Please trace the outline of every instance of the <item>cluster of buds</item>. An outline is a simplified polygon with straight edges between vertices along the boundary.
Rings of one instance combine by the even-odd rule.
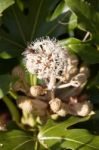
[[[85,97],[81,99],[83,100],[82,101],[78,101],[82,98],[73,97],[70,97],[69,101],[67,102],[63,102],[59,99],[58,98],[52,99],[49,103],[51,111],[52,109],[53,114],[58,114],[56,115],[61,116],[63,117],[67,115],[68,114],[74,115],[77,116],[81,116],[83,117],[88,115],[92,115],[94,112],[92,110],[92,106],[91,102],[86,99]]]
[[[51,109],[53,113],[57,114],[58,116],[62,116],[62,117],[66,116],[67,112],[67,109],[65,103],[64,103],[58,98],[54,98],[56,99],[53,99],[49,102],[50,108]]]

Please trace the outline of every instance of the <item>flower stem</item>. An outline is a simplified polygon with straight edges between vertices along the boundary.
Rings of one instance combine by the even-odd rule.
[[[4,96],[3,99],[4,102],[7,106],[11,114],[12,118],[15,122],[19,124],[20,119],[20,115],[18,109],[17,108],[11,100],[11,99],[6,96]]]
[[[86,41],[90,34],[90,32],[87,32],[84,37],[82,41],[84,41],[82,42]]]
[[[34,86],[37,85],[37,76],[35,75],[33,75],[33,84]]]
[[[51,91],[51,99],[54,99],[55,97],[55,90],[53,88]]]
[[[12,90],[10,90],[9,93],[12,98],[16,100],[18,99],[18,97],[17,93]]]
[[[38,141],[38,139],[35,143],[35,150],[39,150],[40,144]]]

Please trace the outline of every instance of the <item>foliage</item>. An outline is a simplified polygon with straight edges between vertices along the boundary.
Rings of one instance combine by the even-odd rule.
[[[14,4],[14,0],[4,0],[6,1],[1,0],[0,3],[0,16],[1,16],[3,11],[13,4]]]
[[[25,132],[18,130],[14,130],[9,132],[4,133],[0,133],[0,139],[1,145],[0,149],[8,150],[12,149],[16,149],[23,150],[24,148],[24,150],[28,149],[28,148],[32,150],[33,148],[33,140],[31,135],[30,134],[26,134]]]
[[[17,106],[17,101],[20,95],[22,96],[24,95],[28,96],[28,87],[25,83],[27,80],[29,87],[31,83],[43,83],[34,76],[28,75],[28,73],[25,73],[25,77],[21,79],[22,86],[19,87],[19,91],[13,91],[13,85],[17,82],[15,81],[20,81],[20,76],[13,76],[12,71],[15,66],[19,65],[24,70],[25,70],[22,64],[22,53],[26,47],[27,43],[28,43],[39,37],[45,36],[56,37],[61,45],[67,48],[72,53],[76,54],[81,62],[88,65],[90,69],[90,77],[83,91],[87,93],[94,106],[94,110],[96,111],[99,104],[99,64],[99,8],[99,4],[98,0],[93,1],[91,0],[51,0],[27,0],[1,0],[0,3],[0,102],[3,101],[8,108],[8,114],[10,113],[12,120],[16,123],[17,129],[13,127],[13,123],[11,124],[10,129],[8,127],[7,130],[8,131],[0,132],[0,150],[21,150],[25,149],[36,150],[50,149],[52,150],[56,149],[61,150],[65,149],[76,150],[99,150],[99,131],[95,131],[96,135],[88,125],[89,121],[93,124],[97,119],[99,123],[99,117],[93,119],[90,115],[86,117],[67,116],[55,121],[48,119],[46,124],[42,124],[39,119],[32,116],[33,125],[31,129],[29,126],[24,126],[20,120],[22,114]],[[0,119],[0,128],[2,123]],[[7,119],[5,124],[8,124]],[[87,125],[83,126],[85,122]]]

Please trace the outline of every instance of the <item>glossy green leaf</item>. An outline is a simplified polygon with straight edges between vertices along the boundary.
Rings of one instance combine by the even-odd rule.
[[[0,57],[4,58],[19,57],[20,55],[27,45],[27,43],[35,39],[36,38],[43,36],[47,36],[47,35],[52,37],[55,36],[55,37],[60,35],[64,33],[66,29],[66,27],[60,24],[58,19],[54,20],[56,21],[48,22],[47,19],[46,19],[49,13],[52,9],[53,4],[53,0],[47,0],[49,1],[43,0],[35,0],[37,1],[31,0],[27,0],[29,1],[22,1],[23,5],[23,9],[20,8],[18,4],[19,3],[16,3],[11,7],[6,10],[2,18],[2,24],[0,28]],[[60,21],[65,21],[67,16],[65,15],[64,15],[60,17]],[[56,5],[57,0],[54,2]],[[2,55],[5,54],[6,54],[6,56]],[[59,29],[60,26],[60,31]]]
[[[73,13],[72,13],[67,24],[68,24],[68,28],[69,32],[70,30],[74,30],[77,26],[77,16]],[[65,26],[65,23],[64,24]]]
[[[59,24],[66,27],[66,32],[70,32],[69,31],[74,29],[77,25],[77,16],[72,12],[71,12],[69,7],[65,5],[65,1],[63,0],[62,0],[54,10],[54,12],[50,14],[50,17],[49,15],[48,20],[52,21],[53,20],[57,18],[58,18],[59,22]],[[65,21],[61,21],[60,18],[61,15],[66,15],[67,16]]]
[[[61,40],[60,39],[59,43],[64,46],[65,46],[69,47],[67,46],[71,44],[74,45],[76,44],[76,45],[81,43],[82,42],[78,39],[74,38],[69,38]]]
[[[86,130],[82,129],[72,129],[66,130],[63,126],[63,130],[62,128],[61,130],[57,128],[53,130],[46,130],[48,131],[44,133],[39,137],[42,142],[46,147],[50,147],[51,149],[52,150],[53,150],[58,147],[59,150],[65,148],[73,150],[75,149],[80,150],[98,150],[99,148],[99,136],[95,136],[91,134]]]
[[[99,63],[99,51],[95,48],[89,44],[83,43],[79,44],[75,45],[77,44],[73,45],[75,44],[71,45],[73,44],[68,45],[69,48],[80,56],[82,60],[89,64],[94,64]]]
[[[99,14],[96,10],[95,12],[95,9],[88,4],[88,3],[81,0],[65,0],[67,6],[77,15],[78,19],[78,24],[80,28],[91,32],[94,35],[99,37]]]
[[[96,47],[91,46],[91,44],[86,42],[86,43],[80,41],[80,40],[73,38],[70,38],[66,39],[62,40],[61,39],[60,44],[63,45],[71,51],[75,53],[80,56],[80,58],[84,61],[89,64],[94,64],[99,63],[99,52]]]
[[[34,144],[33,137],[31,135],[19,130],[13,130],[9,132],[0,132],[0,150],[26,150],[30,149],[28,150],[33,150],[34,148]]]
[[[81,117],[71,117],[65,121],[60,123],[56,122],[54,122],[51,120],[50,119],[44,127],[43,127],[38,135],[38,139],[40,143],[41,142],[42,143],[47,141],[46,137],[50,134],[53,134],[51,135],[55,137],[58,136],[61,138],[64,136],[65,131],[67,131],[67,128],[77,123],[86,121],[87,120],[91,117],[89,116],[88,116],[83,118]],[[55,145],[55,141],[52,140],[55,140],[53,138],[51,139],[50,137],[50,141],[53,141],[53,142],[52,143],[54,142]]]
[[[8,92],[11,80],[11,76],[6,74],[7,75],[0,75],[0,98],[1,98]]]
[[[13,57],[9,54],[11,53],[4,52],[1,52],[0,54],[0,58],[4,59],[8,59]]]
[[[14,0],[0,0],[0,16],[1,16],[3,11],[13,4],[14,4]]]
[[[65,4],[65,1],[63,0],[61,0],[57,7],[56,7],[54,11],[50,17],[50,21],[54,20],[55,19],[60,15],[66,12],[68,13],[70,11],[69,6],[68,8]]]

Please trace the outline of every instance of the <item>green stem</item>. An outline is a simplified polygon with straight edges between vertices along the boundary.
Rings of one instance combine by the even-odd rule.
[[[33,85],[36,86],[37,84],[37,76],[35,75],[33,75]]]
[[[38,139],[35,144],[35,150],[39,150],[40,144],[38,141]]]
[[[17,93],[12,90],[10,90],[9,93],[12,98],[16,100],[18,99],[18,97]]]
[[[39,150],[40,148],[40,144],[37,137],[39,131],[38,127],[36,127],[34,132],[34,136],[35,142],[34,150]]]
[[[37,85],[37,76],[32,74],[30,74],[30,85],[33,86]]]
[[[20,119],[20,115],[18,109],[17,108],[11,100],[12,99],[10,99],[6,96],[4,96],[3,99],[4,102],[7,106],[11,114],[12,118],[15,122],[19,124]]]
[[[89,36],[90,34],[90,32],[87,32],[84,37],[82,41],[85,42]]]

